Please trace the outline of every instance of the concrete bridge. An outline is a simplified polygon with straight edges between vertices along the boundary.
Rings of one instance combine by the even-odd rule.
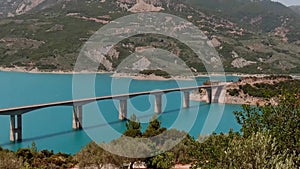
[[[189,108],[190,104],[190,92],[195,90],[206,89],[208,97],[207,103],[219,103],[222,98],[222,95],[225,84],[221,85],[218,85],[205,85],[192,87],[180,88],[169,89],[150,91],[141,92],[125,94],[106,96],[74,100],[41,104],[10,108],[0,109],[0,115],[10,115],[10,141],[14,142],[15,141],[22,141],[22,115],[29,112],[40,109],[45,108],[57,106],[73,106],[73,121],[72,125],[73,129],[82,129],[82,118],[83,106],[90,103],[97,101],[112,99],[119,100],[119,119],[123,120],[127,118],[127,100],[134,97],[144,95],[155,95],[155,113],[162,113],[162,94],[179,91],[183,92],[183,108]]]

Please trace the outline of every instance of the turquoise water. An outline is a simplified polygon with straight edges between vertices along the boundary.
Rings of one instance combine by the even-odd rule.
[[[119,137],[121,133],[125,130],[125,121],[118,121],[118,101],[112,100],[106,100],[93,103],[84,106],[83,121],[84,130],[76,131],[72,130],[72,107],[63,106],[47,108],[33,111],[23,115],[23,142],[19,143],[10,143],[9,138],[9,116],[0,116],[0,146],[13,150],[16,150],[21,147],[28,147],[34,141],[39,149],[50,149],[56,152],[75,153],[92,140],[108,142]],[[228,132],[230,128],[238,131],[241,127],[236,123],[232,112],[242,109],[240,105],[207,104],[192,101],[190,109],[181,109],[181,92],[175,92],[163,95],[163,113],[158,117],[162,122],[163,127],[172,128],[188,131],[192,136],[196,137],[200,134],[209,134],[214,131],[218,133],[221,132]],[[68,100],[72,100],[72,75],[68,74],[37,74],[10,72],[0,72],[0,108],[4,108],[44,103]],[[112,94],[153,90],[196,85],[188,81],[148,81],[135,80],[128,78],[121,78],[115,79],[111,78],[109,74],[99,74],[94,79],[94,75],[84,74],[86,75],[79,75],[81,80],[79,83],[83,90],[77,91],[78,97],[92,97],[88,92],[84,92],[88,87],[91,82],[96,88],[92,89],[96,96],[103,96]],[[128,116],[134,113],[142,123],[144,130],[148,122],[154,114],[153,105],[154,96],[141,96],[129,99]],[[197,78],[197,84],[201,84],[209,78],[206,77]],[[239,77],[228,76],[226,80],[231,80],[236,81]],[[111,88],[113,83],[113,93]],[[89,80],[93,78],[94,82]],[[128,85],[128,89],[124,86]]]

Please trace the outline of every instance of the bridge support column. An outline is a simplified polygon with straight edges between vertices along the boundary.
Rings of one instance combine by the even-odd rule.
[[[189,108],[190,106],[190,92],[188,91],[183,91],[183,108]]]
[[[72,126],[74,130],[81,129],[82,129],[82,110],[83,110],[82,106],[74,106],[73,109],[73,119]]]
[[[214,103],[223,103],[225,99],[226,90],[224,90],[224,86],[211,86],[210,88],[206,88],[208,98],[207,101],[209,104]]]
[[[207,96],[207,103],[211,104],[212,102],[212,88],[206,88]]]
[[[154,109],[155,113],[162,113],[162,94],[160,93],[156,94],[154,94],[155,96],[155,108]]]
[[[16,115],[11,115],[10,118],[10,141],[14,142],[17,141],[22,141],[22,115],[17,115],[17,124],[15,123],[16,121]]]
[[[120,104],[119,102],[119,120],[123,120],[127,119],[127,98],[123,98],[119,100]]]
[[[127,98],[124,98],[119,100],[120,101],[119,108],[119,120],[123,120],[127,119]]]

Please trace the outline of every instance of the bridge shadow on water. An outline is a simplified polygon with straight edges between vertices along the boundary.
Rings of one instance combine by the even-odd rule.
[[[19,142],[15,142],[16,143],[27,142],[31,142],[35,141],[49,138],[54,137],[61,136],[73,133],[83,131],[81,130],[76,130],[70,129],[72,130],[65,131],[49,134],[44,135],[40,136],[23,139],[23,140]],[[117,121],[112,121],[108,123],[104,123],[96,125],[88,126],[89,127],[84,127],[84,130],[86,130],[98,128],[109,126],[109,125],[122,123],[125,121],[115,120]],[[163,112],[163,114],[167,114],[177,112],[181,110],[181,108],[176,108],[178,109],[173,109],[166,111]],[[202,106],[206,106],[209,104],[207,103],[208,104],[191,105],[189,109],[194,108],[200,107]],[[155,114],[145,114],[147,115],[138,116],[138,118],[148,118],[153,116]],[[0,146],[8,146],[14,144],[14,142],[6,142],[7,143],[0,144]]]

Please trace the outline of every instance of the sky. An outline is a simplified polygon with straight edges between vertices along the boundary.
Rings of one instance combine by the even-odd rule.
[[[287,6],[296,5],[300,5],[300,0],[272,0],[275,1],[279,2]]]

